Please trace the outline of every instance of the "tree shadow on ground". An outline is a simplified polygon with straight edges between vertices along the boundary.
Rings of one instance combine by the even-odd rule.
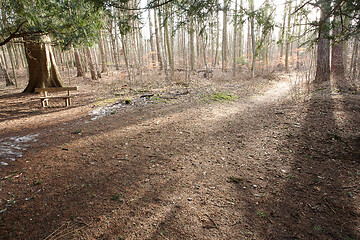
[[[75,95],[72,99],[72,103],[69,107],[65,107],[63,99],[51,99],[49,106],[45,108],[41,107],[40,103],[39,94],[17,93],[0,96],[0,122],[19,119],[52,113],[59,112],[71,108],[75,108],[94,103],[96,100],[89,94],[80,93]]]
[[[259,234],[257,239],[360,239],[358,222],[360,218],[356,203],[358,189],[360,158],[359,133],[357,129],[360,120],[354,117],[359,113],[359,102],[346,97],[350,95],[341,95],[338,99],[334,99],[334,95],[327,94],[319,97],[315,92],[309,101],[306,115],[299,131],[291,132],[283,138],[283,142],[280,148],[284,151],[283,158],[289,157],[290,163],[284,162],[284,170],[288,163],[290,168],[283,171],[282,176],[278,176],[278,183],[273,183],[272,191],[264,200],[248,202],[247,214],[245,214],[246,222],[253,227],[252,231]],[[352,109],[346,106],[346,102],[351,102]],[[345,112],[345,116],[337,116],[343,111]]]
[[[245,236],[249,239],[322,239],[337,238],[343,231],[348,233],[345,237],[356,237],[356,224],[351,220],[359,218],[354,210],[354,200],[343,189],[352,178],[347,173],[355,174],[357,165],[351,161],[342,161],[356,158],[348,153],[348,146],[335,138],[339,136],[354,149],[359,149],[354,139],[341,134],[338,130],[333,112],[334,103],[330,100],[323,101],[314,97],[309,103],[309,110],[299,131],[282,137],[281,148],[288,150],[284,158],[290,158],[289,169],[279,179],[279,183],[269,182],[269,194],[259,200],[243,196],[252,194],[249,187],[234,192],[233,183],[226,182],[231,174],[243,168],[240,164],[247,162],[242,154],[243,142],[246,146],[246,136],[263,132],[261,123],[253,129],[250,122],[248,129],[241,129],[234,121],[248,121],[241,113],[232,118],[221,118],[211,123],[205,122],[191,133],[185,133],[186,126],[194,123],[188,119],[180,124],[178,119],[162,124],[157,124],[160,115],[186,114],[181,106],[170,109],[154,110],[138,111],[130,117],[126,114],[116,119],[107,118],[89,124],[78,133],[79,125],[75,125],[76,119],[70,122],[72,128],[57,132],[66,135],[55,139],[52,146],[41,147],[35,156],[28,155],[22,160],[30,160],[31,164],[23,162],[15,168],[24,170],[22,177],[8,179],[6,184],[13,184],[13,188],[18,190],[18,201],[5,212],[1,225],[3,239],[25,238],[30,239],[44,238],[59,229],[66,230],[60,234],[70,233],[63,238],[111,239],[117,236],[132,236],[136,239],[185,239],[240,239]],[[86,232],[60,228],[68,223],[81,223],[74,228],[80,229],[85,226]],[[177,194],[184,196],[196,196],[191,199],[174,200]],[[241,181],[253,181],[251,174],[255,167]],[[341,222],[340,226],[331,227],[331,218]],[[239,139],[235,147],[228,140]],[[323,119],[327,119],[326,124],[318,125]],[[226,186],[212,189],[217,184]],[[198,191],[194,186],[197,182],[200,186]],[[222,193],[233,202],[223,198]],[[354,118],[354,125],[358,124],[358,120]],[[208,150],[213,156],[205,155]],[[236,229],[235,233],[226,230]]]
[[[3,239],[23,238],[32,239],[40,239],[50,235],[57,227],[68,226],[67,222],[76,223],[91,222],[95,225],[99,221],[98,216],[114,216],[113,211],[122,211],[121,215],[116,213],[119,225],[125,226],[128,216],[133,216],[138,206],[142,205],[144,209],[152,204],[159,205],[158,198],[165,190],[169,195],[173,190],[167,179],[163,179],[163,175],[151,173],[148,167],[153,165],[153,161],[159,164],[171,166],[170,157],[141,145],[132,144],[132,139],[141,139],[150,144],[153,140],[153,133],[156,127],[140,127],[148,134],[132,132],[128,135],[121,134],[109,136],[114,132],[120,132],[124,129],[134,127],[146,120],[153,122],[158,116],[153,114],[151,108],[145,111],[138,111],[139,115],[132,115],[132,118],[123,113],[115,124],[110,117],[88,123],[84,126],[76,124],[82,116],[78,116],[73,120],[60,123],[68,126],[67,131],[61,130],[58,124],[50,125],[43,129],[48,136],[39,136],[39,141],[46,143],[46,138],[53,138],[52,142],[45,145],[36,145],[12,166],[6,168],[8,178],[3,178],[2,184],[6,184],[8,189],[17,190],[9,194],[16,199],[16,204],[5,207],[0,227],[3,231],[0,235]],[[109,228],[105,233],[92,233],[96,236],[100,235],[105,237],[110,234],[119,234],[124,231],[115,231]],[[164,115],[178,113],[182,108],[175,108],[170,111],[162,110]],[[120,194],[118,199],[112,199],[115,194]],[[17,178],[15,173],[20,173],[21,177]],[[88,139],[89,143],[83,143],[84,139]],[[72,231],[69,227],[64,233]],[[144,191],[143,185],[149,185]],[[146,178],[152,181],[147,184]],[[45,160],[43,156],[51,156]],[[49,129],[55,130],[50,134]],[[76,144],[76,151],[72,148]],[[158,109],[162,106],[153,106]],[[79,146],[76,142],[82,142]],[[140,198],[135,200],[135,196]],[[85,130],[76,132],[80,129]],[[179,178],[174,177],[175,181]]]

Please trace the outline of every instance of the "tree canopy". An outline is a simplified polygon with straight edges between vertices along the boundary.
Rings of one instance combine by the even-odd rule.
[[[93,1],[73,0],[63,0],[59,1],[45,0],[33,0],[29,1],[17,0],[3,0],[1,3],[1,19],[2,23],[0,31],[0,46],[5,44],[13,39],[23,37],[32,38],[44,35],[51,35],[52,40],[66,48],[71,44],[85,44],[90,43],[96,40],[98,31],[103,26],[103,11]]]

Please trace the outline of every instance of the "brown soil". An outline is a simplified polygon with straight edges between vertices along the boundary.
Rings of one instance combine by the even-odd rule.
[[[198,79],[190,84],[186,83],[167,85],[161,82],[145,87],[122,83],[111,75],[97,82],[78,78],[71,81],[80,88],[70,108],[64,108],[62,102],[50,101],[51,108],[41,108],[36,95],[21,94],[15,89],[0,90],[0,150],[22,136],[33,136],[32,141],[24,142],[15,161],[9,160],[11,153],[2,153],[0,161],[10,165],[0,167],[0,239],[9,239],[344,239],[360,239],[360,94],[334,93],[325,88],[306,93],[293,90],[294,75],[278,76],[271,80],[259,78],[255,80],[222,81]],[[227,101],[215,101],[210,94],[221,91],[238,97]],[[89,113],[104,105],[109,107],[106,116],[97,118]],[[156,96],[149,99],[139,96],[152,93]]]

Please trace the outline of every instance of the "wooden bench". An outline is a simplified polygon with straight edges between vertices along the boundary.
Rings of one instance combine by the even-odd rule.
[[[39,93],[41,94],[40,98],[41,102],[41,106],[44,107],[48,106],[48,103],[49,99],[53,99],[57,98],[64,99],[65,101],[65,105],[66,107],[70,105],[71,103],[71,98],[70,91],[76,91],[77,89],[77,87],[51,87],[49,88],[35,88],[35,92]],[[67,94],[66,96],[48,96],[48,92],[62,92],[66,90]]]

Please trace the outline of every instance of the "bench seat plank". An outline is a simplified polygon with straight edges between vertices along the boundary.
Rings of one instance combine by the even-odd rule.
[[[54,99],[58,98],[59,99],[71,98],[74,96],[49,96],[45,97],[40,97],[40,99]]]
[[[42,92],[46,91],[49,92],[53,92],[68,91],[77,90],[77,89],[76,85],[75,87],[56,87],[40,88],[35,88],[35,92]]]

